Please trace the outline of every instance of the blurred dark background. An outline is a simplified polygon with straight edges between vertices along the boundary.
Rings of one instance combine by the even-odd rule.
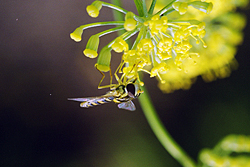
[[[82,52],[90,35],[106,29],[108,27],[88,29],[84,32],[83,41],[78,44],[69,38],[69,34],[78,26],[96,21],[112,20],[112,13],[110,9],[103,8],[99,17],[95,19],[88,17],[85,8],[93,1],[87,0],[46,0],[42,1],[32,0],[21,1],[11,0],[9,1],[1,1],[0,10],[0,98],[1,102],[0,109],[0,167],[27,167],[32,166],[45,167],[110,167],[145,166],[149,167],[180,166],[164,149],[155,137],[148,124],[137,100],[134,101],[137,108],[136,112],[131,112],[118,109],[116,105],[112,103],[88,109],[81,109],[78,103],[67,101],[68,97],[94,96],[104,94],[107,90],[98,90],[97,85],[102,76],[93,68],[96,60],[86,58]],[[178,90],[171,94],[164,94],[158,89],[156,79],[145,75],[145,82],[161,120],[177,142],[195,159],[202,148],[212,148],[220,139],[229,134],[241,134],[250,135],[250,89],[249,46],[250,42],[249,23],[244,30],[245,36],[244,42],[239,48],[236,57],[240,65],[237,71],[233,71],[230,77],[210,83],[206,83],[199,77],[189,91]],[[116,33],[102,38],[100,48],[112,38],[116,38]],[[123,8],[136,11],[132,1],[126,2]],[[119,61],[120,55],[111,57],[114,64]]]

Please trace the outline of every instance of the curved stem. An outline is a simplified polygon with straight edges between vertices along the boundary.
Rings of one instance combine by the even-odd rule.
[[[77,42],[81,41],[81,37],[84,30],[88,28],[96,27],[100,26],[113,25],[119,26],[119,25],[123,26],[124,25],[124,21],[110,21],[106,22],[97,22],[84,25],[82,25],[74,30],[70,35],[71,38]]]
[[[136,29],[132,31],[128,31],[121,35],[119,36],[123,39],[126,40],[137,33],[139,31]],[[109,49],[115,41],[117,39],[112,40],[108,45],[106,45]]]
[[[119,26],[119,27],[112,28],[101,32],[97,34],[99,37],[103,36],[107,34],[112,33],[116,31],[124,30],[124,27],[123,26]]]
[[[179,163],[185,167],[195,167],[196,165],[195,161],[190,158],[187,154],[174,140],[168,132],[161,121],[155,110],[145,86],[141,88],[144,91],[139,98],[139,100],[142,109],[151,128],[160,142],[163,146]]]
[[[163,15],[166,14],[170,12],[172,12],[173,9],[172,4],[177,0],[174,0],[172,1],[166,6],[155,14],[159,15]]]
[[[83,25],[77,28],[78,29],[84,30],[88,28],[96,27],[101,26],[114,25],[118,25],[116,26],[120,25],[124,25],[124,21],[109,21],[105,22],[96,22],[88,24]]]
[[[113,14],[114,20],[124,21],[125,18],[123,13],[119,12],[115,10],[113,10]],[[122,4],[120,0],[111,0],[111,3],[117,6],[122,6]],[[125,28],[124,30],[118,32],[118,35],[121,35],[126,32]]]
[[[131,50],[135,49],[140,41],[143,37],[144,33],[145,35],[146,29],[143,25],[142,28],[141,28],[139,33],[135,41],[134,42],[132,47]]]
[[[126,14],[128,11],[120,7],[110,3],[104,2],[102,0],[102,4],[103,6],[111,8],[115,10],[123,13]]]

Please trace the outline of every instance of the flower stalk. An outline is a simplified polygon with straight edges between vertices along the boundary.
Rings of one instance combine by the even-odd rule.
[[[146,88],[145,89],[145,86],[141,89],[145,92],[140,96],[139,100],[141,107],[150,126],[152,130],[162,145],[169,153],[171,155],[183,166],[186,167],[195,167],[196,165],[195,161],[190,157],[187,154],[174,140],[168,132],[161,121],[153,105]]]

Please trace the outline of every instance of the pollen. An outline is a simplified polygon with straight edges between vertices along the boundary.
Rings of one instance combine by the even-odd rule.
[[[189,28],[187,27],[189,26],[183,26],[175,32],[174,39],[176,42],[181,42],[183,40],[188,40],[186,39],[190,36],[191,32]]]
[[[159,73],[165,73],[169,70],[166,63],[162,62],[162,63],[156,65],[152,68],[150,77],[154,77],[155,76]]]
[[[151,20],[148,21],[143,24],[147,26],[148,26],[150,30],[152,35],[156,35],[160,32],[165,32],[167,30],[168,26],[168,20],[167,16],[163,16],[161,17],[158,15],[156,15],[152,17]]]
[[[142,39],[138,45],[137,44],[137,49],[140,51],[151,52],[153,50],[154,46],[151,40],[152,39]]]

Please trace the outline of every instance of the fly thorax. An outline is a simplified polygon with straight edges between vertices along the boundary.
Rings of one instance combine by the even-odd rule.
[[[119,85],[116,89],[116,97],[122,97],[127,96],[125,89],[125,85]]]

